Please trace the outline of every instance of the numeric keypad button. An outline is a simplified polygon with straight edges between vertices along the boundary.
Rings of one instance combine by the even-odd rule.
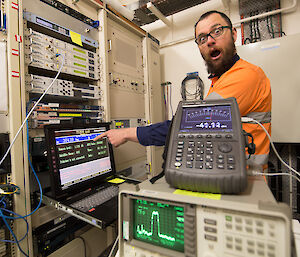
[[[230,164],[235,164],[235,160],[234,156],[230,155],[227,157],[227,163]]]
[[[203,162],[197,161],[195,163],[195,168],[198,169],[203,169]]]

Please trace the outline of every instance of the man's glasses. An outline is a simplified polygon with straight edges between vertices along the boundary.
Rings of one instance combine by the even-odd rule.
[[[220,26],[215,28],[207,34],[200,34],[195,40],[196,44],[201,45],[202,45],[207,42],[208,38],[208,36],[212,37],[214,39],[220,36],[224,33],[224,28],[227,28],[231,30],[233,29],[229,26]]]

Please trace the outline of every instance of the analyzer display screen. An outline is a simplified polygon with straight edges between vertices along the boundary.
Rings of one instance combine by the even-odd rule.
[[[153,202],[139,199],[137,200],[133,200],[133,238],[137,240],[145,242],[180,252],[184,252],[184,208],[180,206],[171,205],[162,203]]]
[[[182,111],[182,117],[180,127],[180,132],[197,132],[201,131],[205,132],[209,131],[222,132],[220,131],[228,132],[232,132],[232,124],[231,105],[217,105],[215,106],[210,106],[188,107],[184,107]]]

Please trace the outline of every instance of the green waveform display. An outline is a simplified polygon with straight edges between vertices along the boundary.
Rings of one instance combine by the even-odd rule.
[[[179,206],[171,205],[162,203],[158,203],[144,200],[137,199],[139,200],[133,200],[133,235],[134,239],[142,241],[159,246],[181,252],[184,252],[184,208]]]

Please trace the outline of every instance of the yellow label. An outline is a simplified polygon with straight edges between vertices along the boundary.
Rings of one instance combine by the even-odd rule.
[[[83,50],[77,48],[73,48],[73,51],[75,51],[79,53],[85,54],[87,53]]]
[[[77,44],[81,46],[83,46],[82,43],[81,39],[81,35],[72,31],[70,31],[70,34],[72,42]]]
[[[178,189],[173,192],[175,194],[177,194],[191,196],[205,198],[209,199],[220,200],[221,198],[221,194],[204,193],[190,191]]]
[[[86,65],[81,64],[77,63],[74,63],[75,66],[77,66],[81,67],[86,68]]]
[[[83,61],[87,61],[86,60],[85,58],[74,55],[72,56],[75,58]]]
[[[108,182],[117,184],[122,183],[126,180],[118,178],[117,178],[113,179],[108,181]]]
[[[79,70],[74,70],[73,69],[74,73],[83,74],[81,75],[86,75],[86,72],[78,71]]]
[[[82,117],[82,114],[80,113],[59,113],[59,117]]]

